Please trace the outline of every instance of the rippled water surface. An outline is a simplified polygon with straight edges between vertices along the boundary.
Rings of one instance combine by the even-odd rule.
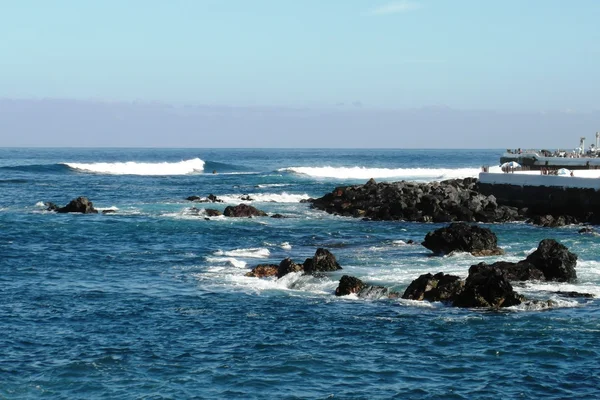
[[[465,254],[432,258],[424,247],[405,244],[410,240],[420,242],[427,233],[443,225],[362,220],[332,216],[311,208],[300,200],[321,196],[338,186],[365,182],[370,176],[379,181],[409,180],[428,181],[476,175],[482,165],[497,165],[500,150],[239,150],[165,149],[0,149],[0,360],[0,398],[85,398],[394,399],[600,398],[599,354],[600,310],[598,300],[562,298],[555,291],[576,291],[600,295],[600,242],[597,235],[580,235],[576,226],[552,229],[520,224],[487,224],[497,235],[505,256],[478,258]],[[333,296],[339,279],[344,273],[401,292],[421,273],[442,271],[466,277],[469,266],[481,261],[521,260],[531,253],[543,238],[554,238],[578,255],[577,282],[569,284],[533,282],[514,286],[517,291],[535,299],[553,299],[557,305],[549,309],[521,306],[501,311],[456,309],[435,303]],[[243,276],[256,264],[278,263],[287,256],[301,263],[319,247],[329,248],[344,269],[317,277],[290,274],[280,279],[260,279]],[[243,202],[287,218],[205,218],[204,208],[222,209]],[[44,201],[62,205],[81,195],[89,197],[98,209],[116,211],[105,215],[58,214],[45,211]],[[186,196],[216,194],[224,203],[189,203]]]

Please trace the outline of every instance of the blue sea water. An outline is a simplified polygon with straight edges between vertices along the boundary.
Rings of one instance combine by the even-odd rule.
[[[600,309],[598,299],[565,299],[553,292],[572,290],[600,295],[600,237],[578,234],[576,226],[551,229],[519,223],[486,225],[496,233],[505,256],[477,258],[467,254],[433,258],[424,247],[406,244],[407,240],[422,241],[426,233],[443,225],[400,222],[370,221],[334,216],[310,208],[302,199],[322,196],[338,186],[365,182],[373,176],[377,181],[429,181],[477,175],[482,165],[497,165],[501,150],[423,150],[239,149],[2,149],[0,154],[0,398],[85,398],[180,399],[184,398],[291,399],[397,399],[600,398],[599,342],[600,338]],[[532,282],[515,286],[517,291],[533,299],[554,299],[554,307],[520,306],[499,311],[451,308],[437,303],[333,296],[343,273],[402,292],[419,274],[442,271],[466,277],[470,265],[483,261],[524,259],[545,238],[555,238],[578,255],[577,282],[570,284]],[[329,248],[344,269],[318,277],[290,274],[280,279],[249,278],[243,275],[258,263],[278,263],[288,256],[300,263],[319,247]],[[203,208],[221,209],[244,202],[287,218],[205,218]],[[77,196],[87,196],[98,209],[116,211],[105,215],[58,214],[45,211],[44,201],[64,205]],[[224,199],[224,203],[189,203],[185,197],[212,194]],[[241,201],[248,194],[253,201]]]

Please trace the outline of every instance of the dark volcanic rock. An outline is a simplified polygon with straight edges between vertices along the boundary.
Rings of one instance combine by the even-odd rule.
[[[343,296],[351,294],[360,292],[360,291],[367,286],[359,279],[348,275],[343,275],[335,292],[335,296]]]
[[[116,213],[116,211],[112,209],[105,209],[107,210],[103,210],[102,213],[103,214],[111,214]]]
[[[576,273],[575,269],[577,257],[574,253],[568,251],[566,247],[552,239],[543,239],[536,250],[524,260],[515,263],[503,261],[499,261],[491,264],[481,263],[471,266],[469,273],[478,273],[485,269],[492,269],[497,268],[501,270],[509,281],[521,281],[534,280],[559,281],[561,282],[572,281],[576,279]]]
[[[61,207],[58,207],[55,203],[51,202],[46,202],[43,204],[47,207],[46,210],[49,211],[56,211]]]
[[[93,203],[85,197],[78,197],[77,199],[71,200],[71,202],[64,207],[55,209],[57,213],[82,213],[86,214],[95,213],[99,212],[93,208]]]
[[[212,202],[223,202],[223,201],[213,194],[209,194],[207,197],[208,200]]]
[[[541,270],[532,264],[523,260],[517,263],[503,261],[499,261],[491,264],[487,264],[484,262],[471,266],[468,273],[478,273],[480,270],[494,268],[499,268],[505,275],[509,281],[545,280],[545,276]]]
[[[205,209],[205,215],[209,217],[212,217],[224,215],[218,210],[214,209]]]
[[[561,215],[555,216],[548,214],[543,215],[533,215],[529,221],[534,224],[545,227],[559,227],[572,224],[575,224],[579,222],[577,218],[567,215]]]
[[[283,218],[287,218],[281,214],[277,213],[272,215],[271,214],[271,218],[281,219]]]
[[[546,280],[564,282],[572,281],[576,279],[576,273],[575,268],[577,260],[577,256],[573,253],[569,251],[567,247],[559,243],[553,239],[544,239],[539,244],[537,250],[528,256],[525,261],[531,263],[537,268],[541,270],[544,275]]]
[[[587,226],[578,230],[578,233],[583,234],[594,234],[595,232],[596,231],[592,228],[588,226]]]
[[[434,275],[429,273],[420,276],[409,285],[402,296],[403,299],[437,301],[444,301],[442,302],[452,301],[454,297],[462,291],[464,283],[458,276],[444,274],[441,272]]]
[[[306,273],[322,272],[333,271],[337,270],[342,269],[338,262],[333,254],[326,249],[322,248],[318,248],[315,253],[314,257],[306,259],[304,265],[304,269]]]
[[[191,201],[204,203],[213,202],[211,203],[218,202],[223,202],[223,201],[213,194],[209,194],[206,198],[202,198],[202,197],[196,195],[187,197],[186,200]]]
[[[268,215],[263,211],[259,210],[252,206],[244,204],[240,204],[237,206],[229,206],[225,208],[223,214],[228,217],[243,217],[264,216]]]
[[[459,307],[489,307],[493,308],[508,307],[520,304],[524,298],[516,293],[515,293],[512,286],[501,269],[493,268],[484,268],[471,272],[466,280],[464,288],[461,293],[454,298],[453,305]]]
[[[299,264],[294,263],[290,258],[285,258],[287,259],[282,260],[278,267],[277,273],[277,277],[280,278],[285,275],[292,272],[299,272],[304,270],[303,266]]]
[[[357,296],[363,298],[378,299],[383,297],[390,298],[397,298],[398,294],[394,292],[391,292],[386,288],[382,286],[367,285],[359,279],[348,275],[343,275],[335,292],[335,296],[344,296],[352,294],[357,294]]]
[[[448,254],[454,251],[468,252],[475,255],[494,255],[503,254],[503,251],[497,247],[497,237],[490,229],[464,223],[452,223],[447,227],[441,228],[427,234],[422,245],[437,254]]]
[[[428,183],[417,183],[404,181],[389,183],[377,183],[372,179],[363,185],[359,185],[335,188],[332,192],[318,199],[312,199],[312,207],[334,214],[349,216],[371,220],[402,220],[426,222],[451,222],[456,221],[477,222],[502,222],[526,219],[517,208],[498,205],[494,196],[486,196],[477,191],[477,180],[473,178],[467,178]]]
[[[266,277],[277,276],[278,272],[279,266],[274,264],[260,264],[255,267],[249,272],[244,275],[250,277],[254,277],[261,278]]]

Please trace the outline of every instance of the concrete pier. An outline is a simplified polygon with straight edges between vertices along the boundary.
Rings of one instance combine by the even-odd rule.
[[[545,175],[534,175],[530,173],[486,173],[482,172],[479,176],[479,189],[482,194],[495,196],[499,204],[522,208],[526,207],[536,214],[558,214],[571,215],[577,217],[586,217],[593,213],[600,216],[600,178]]]

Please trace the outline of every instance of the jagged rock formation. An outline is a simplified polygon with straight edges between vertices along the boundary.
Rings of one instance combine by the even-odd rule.
[[[448,226],[441,228],[427,234],[422,245],[437,254],[445,255],[454,251],[467,252],[477,256],[500,255],[504,253],[497,245],[497,237],[490,229],[464,223],[453,223]]]
[[[72,213],[95,214],[99,212],[93,207],[93,203],[86,197],[79,197],[73,200],[72,200],[64,207],[59,207],[55,204],[50,202],[45,203],[48,211],[55,211],[58,213]]]
[[[257,216],[262,217],[268,215],[264,212],[252,206],[245,204],[240,204],[237,206],[227,206],[223,212],[223,215],[230,217],[252,217]]]
[[[498,205],[494,196],[487,196],[480,194],[477,190],[477,180],[473,178],[447,180],[442,182],[420,183],[402,181],[391,183],[377,183],[372,179],[365,184],[335,188],[332,192],[318,199],[312,199],[312,207],[334,214],[380,220],[401,220],[425,222],[451,222],[455,221],[478,222],[502,222],[526,219],[525,215],[521,214],[517,208]]]
[[[467,279],[463,282],[459,277],[440,273],[434,275],[430,274],[422,274],[410,284],[401,297],[405,299],[447,302],[457,307],[485,307],[492,308],[507,307],[520,304],[526,299],[514,291],[510,281],[539,280],[573,281],[576,277],[575,267],[577,256],[569,251],[565,246],[552,239],[543,239],[537,249],[524,260],[514,263],[502,261],[491,264],[480,263],[470,267]]]
[[[254,267],[246,276],[254,276],[258,277],[273,276],[280,278],[289,273],[296,272],[303,272],[306,274],[312,274],[324,272],[329,272],[338,270],[342,268],[333,254],[326,249],[322,248],[318,248],[313,257],[307,258],[303,264],[296,264],[291,258],[287,258],[281,261],[279,265],[270,264],[266,265],[265,264]]]

